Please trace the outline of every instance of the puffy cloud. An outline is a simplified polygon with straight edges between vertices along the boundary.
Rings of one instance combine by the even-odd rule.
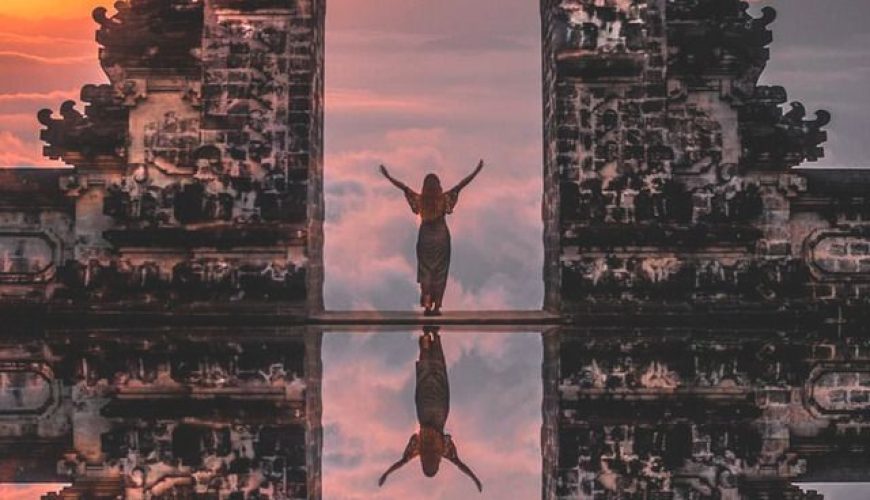
[[[376,166],[384,162],[395,175],[417,190],[426,172],[438,171],[446,188],[457,182],[473,168],[475,161],[467,152],[464,165],[454,158],[456,151],[468,152],[474,147],[445,129],[406,129],[389,131],[380,140],[381,147],[327,156],[327,209],[325,257],[327,263],[326,292],[327,307],[338,309],[406,309],[414,307],[418,302],[415,247],[417,223],[402,194],[378,175]],[[513,170],[509,159],[503,165],[497,152],[478,179],[464,190],[454,213],[449,219],[453,242],[452,273],[444,306],[454,309],[493,309],[540,306],[540,275],[542,262],[540,236],[540,186],[536,170]],[[514,161],[530,153],[521,148],[512,152]]]
[[[58,165],[42,157],[41,150],[41,145],[36,141],[25,141],[16,135],[8,131],[0,130],[0,166],[23,166],[46,165]],[[2,119],[0,119],[0,124],[2,124]]]
[[[489,164],[478,179],[463,192],[455,213],[448,218],[454,244],[445,309],[539,308],[542,296],[541,149],[540,61],[537,18],[535,5],[507,6],[500,2],[434,6],[420,2],[373,2],[362,9],[340,1],[329,5],[327,39],[326,222],[326,303],[330,309],[410,309],[418,303],[415,247],[417,222],[400,193],[377,174],[376,166],[384,162],[393,174],[417,190],[426,172],[438,172],[446,189],[466,175],[482,156]],[[347,18],[350,9],[359,14]],[[382,107],[367,105],[381,101]]]
[[[472,482],[446,461],[435,478],[425,478],[417,459],[393,474],[381,489],[375,483],[386,468],[400,457],[411,434],[417,430],[414,406],[415,363],[418,353],[416,331],[372,334],[326,334],[323,345],[324,367],[324,497],[332,499],[383,499],[420,498],[424,490],[427,498],[533,498],[540,494],[540,470],[541,338],[539,334],[502,334],[447,331],[441,333],[451,386],[451,408],[446,430],[454,437],[461,457],[477,474],[485,485],[483,495],[477,493]]]
[[[0,11],[0,91],[0,166],[61,165],[42,156],[42,144],[38,138],[40,126],[36,119],[37,110],[44,108],[57,109],[64,100],[79,98],[79,89],[84,83],[105,81],[96,58],[97,46],[93,39],[94,22],[88,18],[94,2],[51,2],[38,0],[25,2],[4,1]],[[29,11],[58,16],[49,18],[32,18],[24,17]]]

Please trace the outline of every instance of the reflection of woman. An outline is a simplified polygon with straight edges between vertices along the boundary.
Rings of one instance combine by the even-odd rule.
[[[393,464],[379,479],[379,486],[383,485],[389,475],[419,455],[424,474],[428,477],[437,475],[442,457],[452,462],[475,482],[478,490],[482,491],[482,484],[472,471],[459,459],[457,449],[450,435],[443,433],[449,411],[449,387],[444,356],[437,327],[426,327],[419,340],[420,350],[419,359],[416,365],[416,388],[415,399],[417,415],[420,428],[419,432],[412,435],[400,460]]]
[[[421,288],[420,304],[425,310],[425,315],[439,315],[448,274],[450,259],[450,234],[444,217],[451,213],[458,200],[459,192],[474,179],[483,167],[482,159],[474,171],[448,192],[443,192],[439,177],[431,172],[425,177],[421,193],[416,193],[406,185],[392,177],[384,166],[380,166],[381,173],[396,186],[403,191],[413,212],[421,216],[417,245],[418,270],[417,280]]]

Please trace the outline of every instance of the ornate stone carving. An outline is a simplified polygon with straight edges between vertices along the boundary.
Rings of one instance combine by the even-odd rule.
[[[558,433],[560,439],[555,498],[761,498],[768,496],[795,498],[788,482],[827,467],[823,460],[813,460],[815,453],[831,458],[847,453],[843,444],[852,441],[856,449],[865,449],[864,439],[855,437],[867,432],[866,409],[870,386],[865,340],[765,339],[748,335],[737,338],[697,335],[688,341],[680,335],[669,336],[654,327],[623,336],[594,329],[582,332],[562,331],[558,359],[560,369]]]
[[[744,167],[771,170],[782,170],[799,165],[805,161],[816,161],[825,156],[821,144],[827,140],[827,133],[820,129],[831,121],[831,115],[826,111],[816,111],[814,119],[805,119],[806,113],[804,106],[798,102],[791,102],[789,111],[784,113],[780,105],[787,101],[785,90],[781,87],[757,87],[752,97],[746,99],[739,105],[740,131],[743,147],[741,162]]]
[[[33,445],[36,450],[4,450],[3,461],[36,452],[40,463],[20,459],[12,477],[2,473],[3,481],[34,480],[75,483],[62,493],[73,497],[102,498],[107,494],[129,498],[210,495],[226,498],[238,493],[278,499],[301,499],[319,496],[318,484],[309,481],[320,461],[309,461],[308,454],[320,454],[317,438],[308,434],[308,391],[320,391],[308,384],[307,365],[319,362],[319,349],[311,344],[315,339],[288,332],[281,341],[235,336],[233,341],[171,340],[155,335],[135,341],[106,338],[85,340],[79,336],[43,341],[30,340],[11,350],[8,345],[0,346],[0,435]],[[9,357],[30,357],[32,361],[10,361]],[[309,353],[318,356],[317,360],[306,359]],[[318,426],[319,412],[311,425]],[[60,447],[46,446],[57,441]],[[52,471],[47,477],[44,465]]]
[[[39,112],[46,155],[76,167],[56,180],[61,191],[72,200],[75,237],[66,254],[55,259],[60,278],[44,277],[48,288],[32,294],[32,299],[123,299],[152,300],[158,297],[210,296],[214,300],[234,301],[238,298],[320,303],[320,272],[306,273],[309,263],[319,268],[322,189],[310,189],[309,183],[319,184],[322,166],[322,10],[310,2],[265,1],[133,0],[115,2],[113,14],[103,6],[94,10],[101,61],[111,85],[87,85],[82,89],[83,113],[72,100],[61,104],[59,118],[46,109]],[[168,292],[182,284],[175,277],[174,268],[209,269],[223,260],[233,269],[230,285],[192,280],[191,290]],[[142,240],[147,232],[171,258],[127,256],[131,244],[154,249],[157,245]],[[117,283],[125,293],[99,291]],[[202,244],[218,250],[201,254]],[[308,279],[316,283],[308,297]],[[104,278],[113,284],[91,285]]]
[[[93,18],[100,26],[95,39],[103,47],[100,52],[100,62],[114,84],[123,80],[122,76],[132,70],[171,70],[182,73],[195,73],[199,68],[198,51],[201,41],[201,31],[203,23],[203,2],[195,0],[131,0],[114,2],[116,13],[111,16],[105,7],[97,7],[93,12]]]
[[[66,101],[59,107],[60,118],[54,118],[50,109],[43,109],[38,114],[38,120],[46,128],[40,132],[40,138],[47,143],[44,152],[45,156],[55,160],[59,159],[74,165],[92,164],[117,166],[124,163],[127,137],[126,125],[128,112],[121,101],[117,99],[113,88],[108,85],[87,85],[82,90],[81,97],[84,102],[88,103],[83,114],[77,110],[74,101]]]
[[[758,86],[757,81],[768,60],[774,9],[764,8],[758,18],[750,16],[748,3],[736,0],[617,1],[557,0],[544,2],[545,36],[545,176],[548,186],[544,202],[559,210],[547,227],[547,245],[558,245],[547,268],[548,302],[627,298],[668,302],[702,297],[719,301],[792,299],[818,296],[809,286],[810,274],[791,253],[804,229],[789,224],[789,206],[810,195],[806,180],[787,169],[822,157],[830,113],[819,111],[808,119],[802,105],[794,102],[786,113],[781,107],[788,99],[783,87]],[[642,270],[647,263],[676,260],[673,287],[651,285]]]

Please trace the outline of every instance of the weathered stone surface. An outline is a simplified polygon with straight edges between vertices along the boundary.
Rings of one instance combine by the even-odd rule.
[[[110,498],[228,498],[257,491],[264,498],[320,498],[320,334],[286,330],[281,339],[255,331],[229,332],[212,329],[204,332],[190,331],[182,336],[143,331],[135,339],[121,332],[87,336],[46,331],[40,338],[4,338],[0,347],[0,446],[3,450],[0,481],[74,482],[62,494],[97,499],[99,489]],[[222,336],[231,341],[214,342]]]
[[[72,486],[48,498],[321,498],[320,334],[303,328],[306,316],[322,311],[323,1],[130,0],[94,10],[100,61],[110,83],[82,88],[83,111],[72,100],[61,105],[58,113],[39,111],[46,156],[69,163],[70,169],[13,169],[0,171],[0,311],[9,337],[0,342],[0,481],[72,482]],[[280,336],[251,328],[281,323],[285,328]]]
[[[866,481],[870,430],[866,412],[868,389],[868,344],[865,336],[836,336],[837,330],[815,330],[812,326],[783,334],[720,329],[712,325],[705,330],[665,331],[639,328],[631,337],[603,329],[565,329],[545,334],[545,370],[559,382],[545,380],[545,440],[545,498],[623,499],[634,498],[821,498],[790,487],[790,481]]]
[[[134,0],[116,3],[114,14],[101,6],[94,11],[101,62],[111,84],[83,87],[84,113],[71,100],[61,105],[58,118],[48,109],[39,113],[46,156],[69,163],[71,170],[54,174],[59,186],[44,203],[63,206],[64,231],[56,228],[58,218],[21,224],[23,251],[38,240],[57,240],[54,252],[35,250],[27,273],[15,273],[16,288],[0,287],[0,295],[17,300],[111,304],[171,304],[208,300],[213,306],[244,307],[247,303],[269,301],[317,311],[322,308],[322,217],[323,35],[324,7],[322,0],[246,2],[182,0]],[[22,198],[6,208],[10,218],[48,208]],[[8,172],[17,185],[45,175],[27,171]],[[18,189],[14,186],[3,185],[3,196]]]
[[[830,114],[821,110],[809,116],[802,103],[789,103],[783,87],[756,85],[768,59],[774,10],[766,7],[757,19],[748,14],[748,3],[732,0],[548,0],[542,1],[544,69],[544,192],[546,308],[569,318],[574,327],[552,330],[544,334],[543,498],[818,498],[789,485],[793,480],[866,481],[867,421],[864,384],[868,285],[868,179],[867,170],[795,169],[804,162],[821,159]]]
[[[774,10],[766,7],[759,18],[750,16],[746,2],[702,0],[552,0],[541,3],[544,24],[545,184],[546,308],[569,313],[584,301],[711,302],[776,302],[782,304],[821,299],[855,300],[860,291],[820,288],[819,282],[860,281],[861,255],[827,258],[843,245],[815,244],[818,232],[861,233],[865,219],[851,219],[843,229],[841,218],[868,204],[864,193],[855,193],[849,207],[840,207],[843,190],[815,188],[795,166],[823,157],[824,127],[832,117],[823,110],[809,118],[802,103],[792,103],[787,111],[782,107],[788,100],[784,88],[756,85],[768,59]],[[815,217],[806,212],[808,199],[834,206],[817,212]],[[860,251],[866,238],[856,234],[847,241]],[[835,264],[838,273],[821,274]]]

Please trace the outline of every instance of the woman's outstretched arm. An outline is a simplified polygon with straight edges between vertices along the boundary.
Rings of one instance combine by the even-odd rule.
[[[458,456],[458,452],[454,443],[449,435],[445,436],[447,443],[443,456],[459,468],[459,470],[471,478],[480,492],[482,492],[482,484],[472,470],[465,464],[461,460]]]
[[[386,480],[389,474],[390,474],[404,465],[413,458],[419,454],[418,438],[416,433],[410,439],[401,459],[396,462],[379,478],[378,485],[382,486]]]
[[[384,165],[380,165],[379,169],[383,176],[385,177],[393,184],[398,188],[407,193],[410,189],[409,187],[400,181],[391,176]]]
[[[471,182],[472,182],[482,169],[484,165],[483,159],[481,159],[474,171],[469,175],[461,181],[454,187],[450,191],[457,193]]]

